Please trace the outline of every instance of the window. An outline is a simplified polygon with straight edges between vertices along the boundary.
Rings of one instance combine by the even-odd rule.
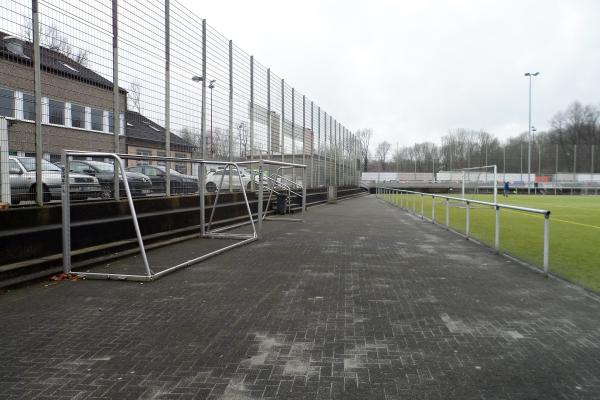
[[[91,128],[92,130],[103,131],[103,110],[91,108]]]
[[[138,173],[142,173],[142,167],[132,167],[128,168],[129,171]]]
[[[72,127],[83,128],[85,128],[85,107],[78,105],[72,104],[71,107],[71,123]]]
[[[112,111],[109,111],[108,115],[108,119],[109,131],[110,132],[114,133],[114,119],[113,115],[114,115]]]
[[[14,95],[14,91],[6,89],[0,89],[0,116],[10,117],[14,117],[15,102]]]
[[[65,103],[61,101],[50,99],[49,102],[49,121],[51,124],[64,125],[65,123],[64,115],[65,113]]]
[[[31,157],[20,157],[19,160],[27,171],[36,171],[36,162],[35,158]],[[62,170],[55,165],[44,159],[42,159],[42,171],[46,171],[59,172]]]
[[[136,152],[137,155],[142,156],[150,156],[152,155],[151,151],[142,149],[137,149]],[[148,165],[150,164],[148,160],[137,160],[137,165]]]
[[[91,169],[86,164],[77,162],[71,162],[70,165],[70,169],[72,172],[83,173],[88,173]]]
[[[34,96],[30,94],[24,93],[23,96],[23,118],[24,120],[33,121],[35,120],[35,98]]]
[[[157,169],[153,167],[144,167],[144,174],[150,177],[159,175]]]
[[[9,162],[9,170],[11,174],[13,170],[16,174],[17,172],[15,171],[22,171],[18,163],[14,160],[10,159]]]

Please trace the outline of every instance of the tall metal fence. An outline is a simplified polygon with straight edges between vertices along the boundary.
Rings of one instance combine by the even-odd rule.
[[[210,159],[229,161],[269,159],[308,165],[306,187],[357,185],[359,178],[359,141],[349,129],[313,101],[176,0],[146,2],[137,0],[15,0],[0,2],[0,115],[7,118],[9,165],[1,164],[0,169],[9,170],[13,197],[17,193],[19,201],[34,201],[40,205],[57,197],[47,175],[60,173],[60,154],[63,149],[132,154],[143,156]],[[198,175],[187,162],[156,163],[166,174],[166,193],[171,195],[170,174]],[[129,160],[128,167],[138,166],[141,162]],[[111,163],[109,158],[90,161]]]

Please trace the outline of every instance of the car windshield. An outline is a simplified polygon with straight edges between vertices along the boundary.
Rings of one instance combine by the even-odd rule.
[[[173,175],[184,175],[173,169],[170,169],[170,174]],[[165,166],[157,166],[156,168],[160,169],[162,172],[166,172],[166,170]]]
[[[112,173],[114,172],[114,168],[113,164],[96,161],[87,161],[87,163],[95,169],[101,172],[107,172]]]
[[[31,157],[20,157],[19,160],[27,171],[36,171],[36,165],[35,158]],[[61,172],[61,169],[55,165],[51,163],[46,160],[42,159],[42,171],[46,171]]]

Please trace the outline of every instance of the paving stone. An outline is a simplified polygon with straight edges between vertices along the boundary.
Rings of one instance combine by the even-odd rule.
[[[150,283],[89,281],[67,282],[45,282],[9,291],[0,297],[0,399],[370,399],[600,399],[600,306],[599,297],[560,280],[550,279],[370,196],[309,209],[305,223],[266,221],[264,240],[242,247]],[[201,239],[150,252],[154,263],[167,266],[188,255],[203,252]],[[206,249],[216,247],[214,240]]]

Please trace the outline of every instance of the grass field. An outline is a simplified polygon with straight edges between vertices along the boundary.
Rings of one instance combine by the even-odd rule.
[[[506,198],[499,194],[498,202],[513,205],[550,210],[550,272],[595,291],[600,291],[600,196],[544,196],[512,195]],[[502,251],[511,254],[541,268],[543,252],[543,216],[515,211],[502,209],[500,220],[500,242]],[[495,215],[492,208],[481,206],[473,206],[470,211],[470,226],[471,234],[474,238],[492,246],[494,241]],[[450,213],[450,227],[465,234],[466,209],[459,204],[451,202]],[[442,199],[436,199],[435,219],[438,224],[445,224],[445,204]],[[430,196],[423,196],[424,215],[430,219],[432,203]],[[491,195],[474,195],[467,197],[487,201],[492,201]],[[407,201],[412,211],[413,199],[403,195],[404,207]],[[417,213],[421,213],[421,199],[419,195],[416,205]]]

